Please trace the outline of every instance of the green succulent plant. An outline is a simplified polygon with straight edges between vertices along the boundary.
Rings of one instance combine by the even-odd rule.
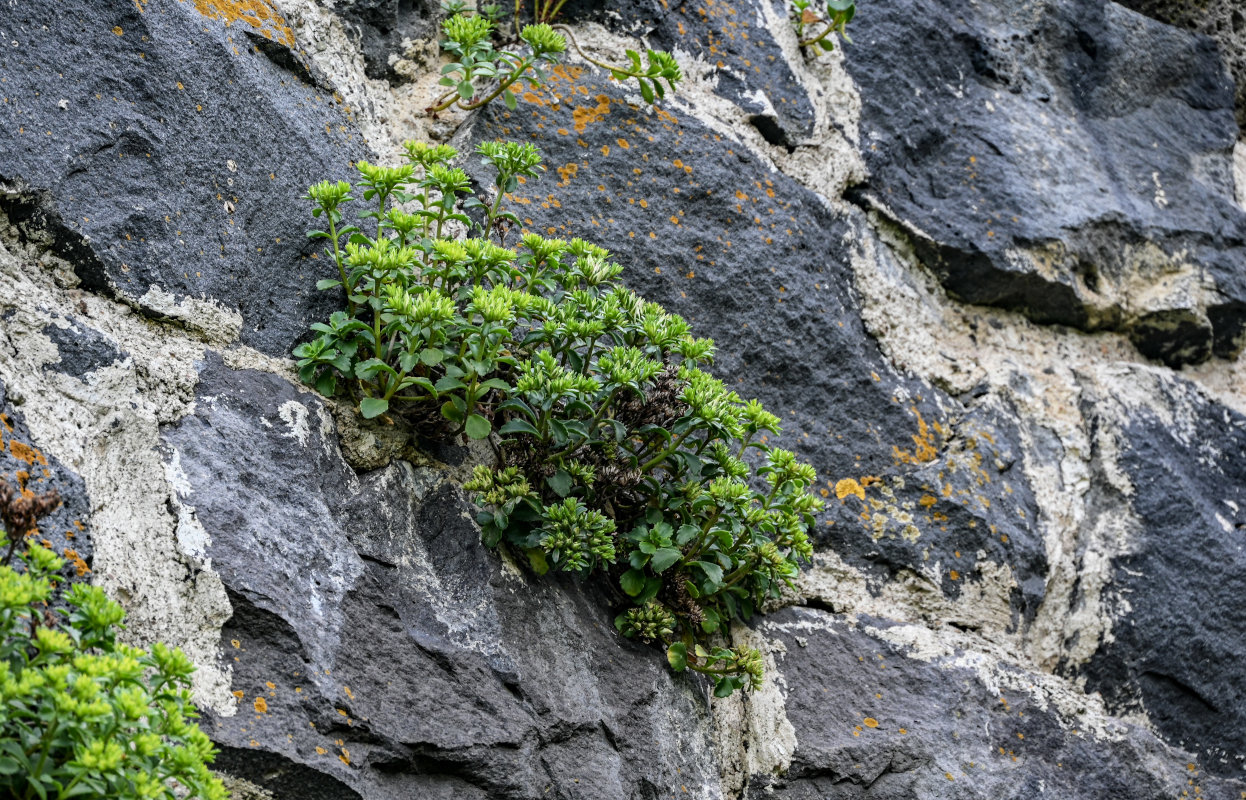
[[[637,51],[627,50],[628,65],[614,65],[596,60],[584,53],[566,25],[550,26],[566,0],[538,1],[535,23],[520,25],[520,3],[516,3],[514,20],[519,42],[525,46],[525,52],[495,49],[493,42],[501,17],[501,8],[495,5],[483,6],[478,13],[472,13],[458,0],[442,6],[450,15],[442,24],[443,39],[440,47],[456,59],[443,67],[440,84],[449,88],[428,107],[429,112],[438,113],[456,105],[463,110],[479,109],[500,96],[510,110],[517,108],[515,86],[522,79],[537,87],[547,79],[545,68],[558,63],[570,41],[582,58],[606,70],[617,80],[637,79],[642,97],[650,103],[665,95],[666,87],[673,91],[682,74],[673,57],[662,51],[647,50],[645,67]],[[478,83],[493,83],[497,85],[478,98]]]
[[[813,557],[808,533],[822,502],[812,494],[816,473],[792,453],[769,444],[780,423],[755,400],[744,400],[706,370],[715,353],[713,341],[694,337],[687,322],[617,283],[622,270],[606,249],[581,239],[562,240],[524,231],[514,250],[504,245],[518,218],[503,209],[503,198],[544,169],[533,145],[485,141],[476,152],[495,173],[492,203],[469,196],[449,162],[455,155],[450,148],[407,143],[410,170],[361,166],[367,236],[358,227],[310,233],[314,238],[348,236],[327,249],[342,279],[321,282],[322,288],[346,290],[348,308],[311,327],[316,337],[295,349],[301,377],[325,393],[351,397],[365,418],[404,419],[425,437],[490,439],[497,463],[478,466],[465,486],[479,505],[484,543],[522,553],[538,574],[553,569],[610,580],[623,607],[615,621],[621,634],[666,646],[672,667],[709,675],[719,696],[761,684],[761,656],[750,648],[725,647],[731,621],[748,618],[792,583],[800,563]],[[317,214],[338,221],[350,187],[310,190]],[[444,238],[449,221],[470,227],[470,237]],[[408,202],[413,211],[397,213],[385,203]]]
[[[30,539],[35,518],[53,509],[59,497],[28,498],[0,484],[0,514],[9,533],[0,530],[0,547],[6,554],[0,566],[0,795],[11,798],[48,800],[80,797],[125,800],[190,798],[224,800],[224,786],[205,766],[215,758],[215,747],[193,721],[196,715],[188,692],[193,665],[181,651],[157,642],[148,652],[116,641],[125,612],[98,587],[77,582],[62,592],[60,572],[65,561]]]

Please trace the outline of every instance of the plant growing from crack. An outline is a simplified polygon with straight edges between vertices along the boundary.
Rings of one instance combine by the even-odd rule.
[[[148,652],[116,642],[125,612],[98,587],[77,583],[58,595],[63,559],[31,540],[37,520],[60,504],[55,492],[36,497],[0,483],[0,545],[6,553],[0,566],[0,794],[11,798],[48,800],[78,797],[135,800],[142,798],[225,800],[225,789],[205,765],[213,760],[216,748],[191,720],[196,716],[188,692],[193,665],[181,651],[158,643]]]
[[[524,232],[514,250],[504,246],[517,217],[503,209],[503,198],[542,169],[532,144],[485,142],[476,151],[496,174],[492,203],[471,197],[456,206],[468,182],[450,163],[454,149],[408,142],[408,164],[396,169],[359,163],[368,236],[357,227],[340,228],[342,204],[352,200],[348,184],[318,183],[307,195],[332,229],[309,234],[327,239],[340,278],[321,281],[321,289],[345,289],[347,309],[312,327],[317,337],[295,349],[301,377],[326,394],[346,394],[356,401],[363,416],[406,420],[427,437],[490,439],[497,464],[478,467],[465,487],[475,495],[485,544],[521,551],[538,574],[552,569],[610,578],[624,607],[615,622],[625,636],[663,643],[673,669],[701,672],[714,679],[717,696],[761,684],[761,657],[753,649],[724,646],[729,623],[749,617],[781,592],[812,553],[807,533],[822,502],[810,493],[817,478],[812,467],[767,441],[779,431],[779,420],[755,401],[745,401],[704,369],[714,356],[713,341],[693,337],[686,321],[618,284],[621,268],[604,249],[581,239],[561,240]],[[476,237],[448,238],[451,224],[469,227]],[[411,214],[386,206],[407,203]]]
[[[848,42],[852,41],[845,30],[856,14],[855,0],[825,0],[825,11],[821,14],[814,10],[814,0],[792,0],[793,6],[792,21],[796,31],[799,46],[813,48],[815,53],[834,51],[834,42],[827,37],[836,32]]]
[[[484,6],[479,13],[469,13],[460,1],[442,7],[451,14],[443,23],[441,47],[456,59],[443,67],[440,84],[449,88],[428,107],[430,112],[437,113],[455,106],[468,111],[481,108],[500,96],[510,110],[517,108],[516,88],[522,80],[538,87],[547,79],[546,68],[559,63],[569,40],[583,59],[608,71],[615,80],[636,79],[644,101],[651,103],[665,95],[666,87],[673,91],[682,75],[674,58],[664,51],[648,50],[644,67],[639,53],[627,49],[628,64],[614,65],[596,60],[584,53],[566,26],[557,26],[566,36],[560,35],[550,24],[562,7],[561,0],[549,2],[538,0],[536,22],[520,27],[520,5],[516,3],[515,24],[519,43],[526,46],[523,52],[495,48],[494,39],[498,29],[499,9],[495,6]],[[493,85],[478,98],[478,85],[483,80],[486,86]]]

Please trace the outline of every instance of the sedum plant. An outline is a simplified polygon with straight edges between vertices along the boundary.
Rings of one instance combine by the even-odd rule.
[[[835,44],[829,37],[831,33],[838,33],[845,41],[852,42],[845,29],[855,16],[855,0],[826,0],[824,13],[816,12],[813,0],[793,0],[792,21],[796,31],[799,46],[813,48],[815,54],[832,52]]]
[[[513,249],[506,246],[508,232],[519,221],[501,206],[506,193],[541,170],[539,154],[531,144],[485,142],[476,153],[497,174],[491,203],[468,196],[462,171],[450,166],[454,149],[409,142],[408,164],[392,169],[360,162],[363,225],[342,227],[344,204],[355,200],[347,183],[318,183],[307,195],[330,229],[309,235],[332,240],[326,249],[340,277],[320,282],[321,289],[345,289],[347,309],[312,327],[317,337],[295,349],[301,377],[325,393],[351,397],[364,417],[404,418],[426,437],[490,439],[497,463],[478,466],[465,488],[476,497],[485,544],[521,551],[538,574],[553,569],[609,580],[622,606],[615,623],[622,634],[665,646],[671,667],[710,675],[718,697],[761,684],[761,659],[756,650],[726,646],[729,622],[747,618],[780,593],[812,553],[807,533],[822,502],[810,493],[817,475],[790,452],[767,444],[780,422],[755,400],[746,401],[705,370],[715,354],[712,340],[694,338],[686,321],[619,284],[620,267],[605,249],[580,239],[561,240],[524,232]],[[451,222],[475,235],[450,239]]]
[[[6,554],[0,566],[0,795],[23,800],[63,798],[196,798],[224,800],[224,786],[207,770],[216,750],[196,724],[188,689],[193,665],[181,651],[158,643],[148,653],[115,640],[125,612],[98,587],[77,583],[58,595],[62,559],[22,534],[33,531],[36,518],[50,512],[60,500],[53,494],[26,498],[7,485],[0,485],[0,513],[10,534],[0,536]]]
[[[639,52],[627,49],[628,64],[614,65],[593,59],[582,52],[567,26],[558,25],[559,33],[549,24],[561,8],[562,2],[546,3],[542,1],[538,4],[535,23],[520,27],[518,3],[516,6],[515,29],[525,52],[495,49],[493,40],[498,28],[500,6],[483,6],[479,13],[469,13],[460,1],[442,7],[451,14],[443,22],[441,47],[455,59],[443,67],[440,84],[449,88],[427,109],[435,114],[456,105],[463,110],[479,109],[500,96],[510,110],[517,108],[516,84],[524,80],[537,87],[546,81],[545,68],[559,63],[569,39],[583,59],[606,70],[617,80],[636,79],[644,101],[651,103],[665,95],[666,87],[673,91],[682,74],[674,58],[664,51],[648,50],[643,67]],[[490,88],[477,98],[480,79]]]

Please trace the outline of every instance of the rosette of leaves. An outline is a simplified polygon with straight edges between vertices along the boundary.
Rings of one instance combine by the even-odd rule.
[[[226,790],[205,766],[215,757],[215,748],[193,721],[196,715],[188,692],[193,665],[181,651],[156,643],[149,652],[116,641],[125,612],[98,587],[77,583],[58,593],[63,561],[47,548],[0,530],[0,545],[8,553],[0,569],[0,795],[13,798],[48,800],[55,798],[196,798],[224,800]]]
[[[441,24],[444,36],[440,46],[456,59],[442,68],[441,86],[452,87],[430,107],[433,112],[440,112],[456,104],[464,110],[475,110],[501,96],[509,109],[516,109],[516,99],[512,86],[521,79],[541,85],[547,77],[543,67],[557,63],[566,48],[566,40],[546,24],[526,25],[519,33],[519,40],[528,47],[525,53],[495,49],[493,42],[496,22],[482,14],[454,13]],[[498,82],[492,90],[477,99],[477,79]]]
[[[336,228],[351,187],[324,183],[308,192],[331,229],[310,234],[334,239],[329,248],[341,277],[324,285],[346,290],[348,309],[313,327],[318,337],[296,349],[302,378],[326,393],[350,393],[366,418],[387,414],[441,422],[421,429],[428,436],[486,438],[493,432],[498,465],[479,467],[466,488],[476,494],[486,544],[520,549],[538,573],[552,569],[608,576],[628,606],[615,621],[622,634],[665,644],[673,667],[710,674],[720,695],[761,682],[760,655],[722,646],[730,621],[751,617],[768,599],[777,598],[812,551],[807,535],[821,502],[810,493],[817,475],[790,452],[769,445],[779,421],[756,401],[746,401],[703,369],[713,360],[714,342],[693,337],[686,321],[618,284],[622,269],[605,249],[578,238],[567,241],[525,233],[514,250],[503,246],[513,216],[502,210],[502,197],[542,169],[533,146],[485,142],[477,151],[497,174],[493,203],[467,197],[461,205],[478,210],[477,238],[447,239],[442,225],[467,221],[452,201],[466,184],[447,163],[454,151],[410,143],[410,168],[388,172],[362,163],[367,236],[358,228]],[[396,200],[414,209],[408,213],[385,207]]]
[[[828,37],[833,33],[838,33],[846,42],[852,42],[846,31],[847,26],[855,16],[855,0],[824,0],[822,12],[816,10],[819,4],[811,0],[793,0],[792,22],[797,34],[799,46],[813,48],[815,54],[834,51],[834,42]]]

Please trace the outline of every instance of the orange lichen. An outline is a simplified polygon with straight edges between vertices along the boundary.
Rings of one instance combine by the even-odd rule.
[[[879,724],[876,718],[870,717],[866,717],[863,722],[864,725],[869,728],[877,728]]]
[[[254,710],[258,713],[267,713],[268,707],[265,698],[261,697],[256,697],[253,703]]]
[[[8,448],[11,455],[15,458],[28,464],[33,465],[38,464],[44,466],[48,465],[47,458],[38,449],[11,438],[8,443]]]
[[[838,499],[842,501],[848,496],[853,495],[864,501],[865,497],[864,489],[858,481],[852,478],[845,478],[837,482],[835,486],[835,493]]]
[[[910,408],[917,418],[918,424],[918,433],[912,436],[915,447],[913,451],[902,450],[897,446],[893,446],[893,455],[897,462],[905,464],[916,464],[927,463],[934,460],[939,455],[934,439],[935,433],[939,427],[936,422],[936,429],[932,430],[931,426],[926,422],[916,407]]]
[[[77,551],[71,548],[64,548],[63,553],[65,558],[72,563],[75,568],[77,576],[82,577],[91,571],[88,565],[80,556]]]
[[[585,106],[577,106],[572,113],[574,130],[578,133],[583,133],[588,124],[600,121],[610,112],[608,95],[596,95],[597,105],[593,107]],[[608,149],[603,147],[603,155],[607,154]]]
[[[228,26],[237,21],[245,22],[268,39],[274,39],[291,48],[297,47],[294,36],[284,19],[275,11],[269,0],[193,0],[194,8],[202,15],[222,21]]]

